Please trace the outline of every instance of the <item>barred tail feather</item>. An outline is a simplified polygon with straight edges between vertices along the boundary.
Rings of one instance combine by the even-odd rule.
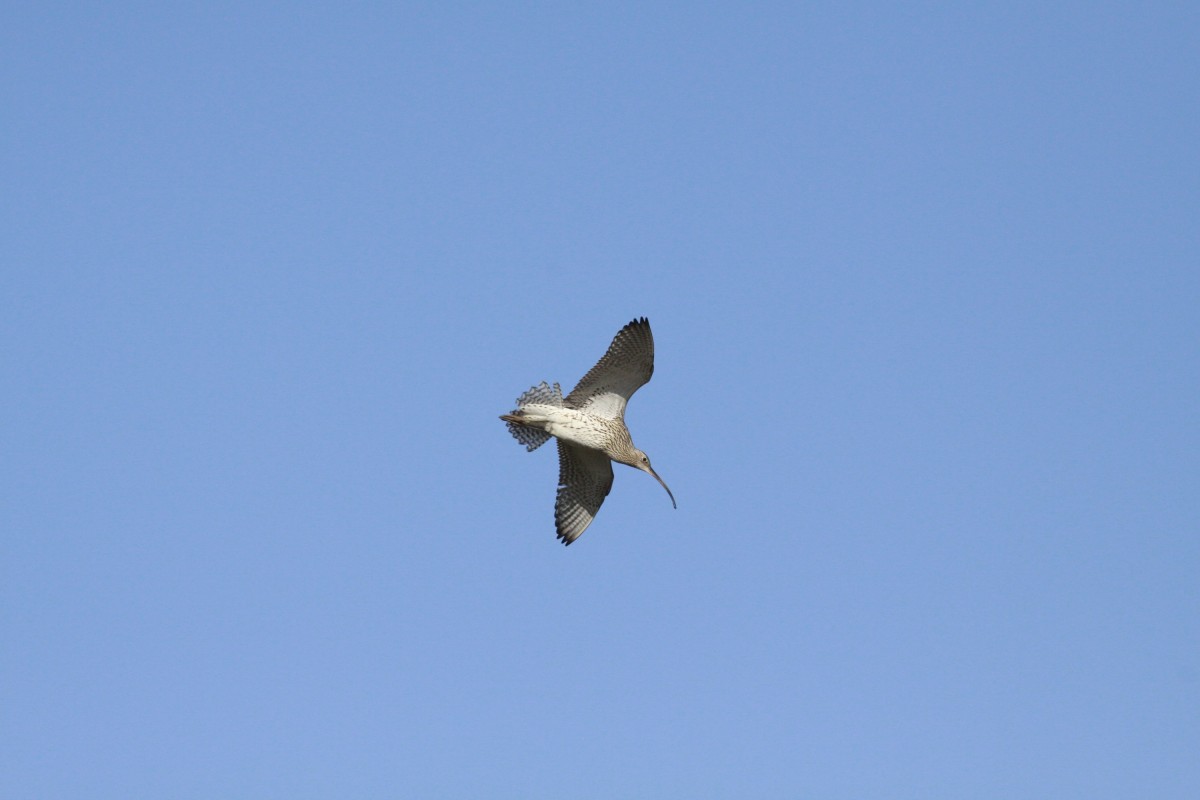
[[[506,415],[501,418],[506,420],[507,428],[514,438],[530,452],[536,449],[551,438],[550,434],[538,428],[529,427],[513,420],[519,419],[519,417]]]
[[[534,403],[563,406],[563,397],[560,386],[557,382],[551,386],[544,381],[520,395],[517,399],[518,410],[525,405]]]
[[[515,439],[530,452],[536,449],[551,438],[550,434],[539,428],[527,426],[521,422],[522,408],[528,404],[542,404],[563,406],[563,398],[560,385],[556,383],[551,386],[544,381],[520,395],[517,399],[517,409],[511,414],[501,416],[502,420],[506,421],[508,429]]]

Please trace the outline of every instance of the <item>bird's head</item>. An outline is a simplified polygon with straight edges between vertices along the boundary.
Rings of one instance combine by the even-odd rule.
[[[670,489],[652,467],[648,456],[641,450],[633,448],[633,459],[629,462],[629,465],[651,474],[663,487],[667,492],[672,501],[673,507],[678,508]]]

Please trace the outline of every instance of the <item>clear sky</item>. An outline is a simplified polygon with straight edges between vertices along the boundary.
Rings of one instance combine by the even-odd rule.
[[[1182,3],[628,4],[303,4],[9,3],[0,14],[0,627],[0,795],[9,798],[1132,798],[1200,798],[1200,6]],[[657,374],[629,405],[629,427],[679,501],[678,511],[651,477],[622,466],[597,522],[569,549],[554,540],[555,450],[524,453],[496,417],[541,379],[573,386],[627,321],[645,315],[657,336]]]

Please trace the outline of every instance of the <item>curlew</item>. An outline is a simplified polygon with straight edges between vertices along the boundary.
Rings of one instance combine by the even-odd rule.
[[[654,470],[646,454],[634,446],[623,416],[627,403],[635,391],[649,381],[653,372],[654,346],[650,323],[644,317],[630,322],[617,333],[605,354],[565,398],[558,383],[552,386],[543,381],[519,396],[514,412],[500,416],[518,442],[532,452],[552,436],[557,438],[560,468],[555,511],[556,535],[567,546],[580,536],[592,522],[613,484],[612,460],[651,474],[666,490],[676,508],[672,492]]]

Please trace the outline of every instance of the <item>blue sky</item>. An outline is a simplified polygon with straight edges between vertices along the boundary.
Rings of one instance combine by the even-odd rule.
[[[0,536],[0,795],[17,798],[635,797],[1194,798],[1200,790],[1200,419],[1200,16],[1194,4],[46,4],[0,11],[4,119],[0,137]],[[625,322],[645,314],[657,334],[657,373],[629,407],[630,430],[679,499],[678,511],[651,477],[623,467],[596,523],[569,549],[555,542],[552,512],[557,466],[552,448],[525,454],[496,417],[541,379],[573,386]]]

